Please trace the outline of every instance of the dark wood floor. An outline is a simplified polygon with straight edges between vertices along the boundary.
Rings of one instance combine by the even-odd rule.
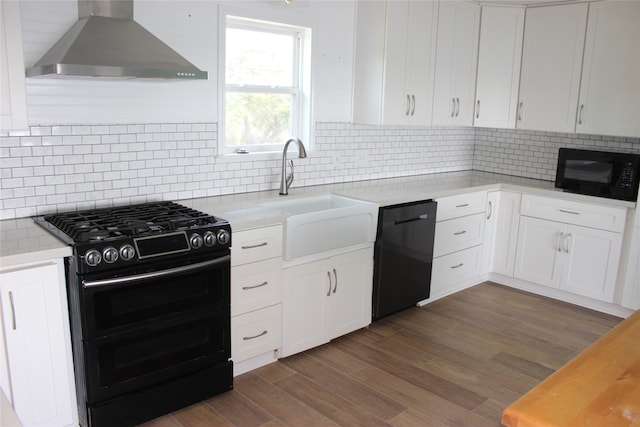
[[[549,375],[622,320],[619,318],[490,283],[485,283],[419,308],[413,308],[379,321],[369,327],[335,340],[328,344],[237,377],[232,391],[149,422],[144,427],[249,426],[310,426],[314,425],[371,426],[499,426],[501,412],[509,404]]]

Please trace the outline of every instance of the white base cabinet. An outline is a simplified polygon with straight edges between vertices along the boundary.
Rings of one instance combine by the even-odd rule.
[[[620,227],[624,225],[626,209],[592,205],[534,196],[524,195],[522,205],[514,277],[609,303],[613,302],[622,246],[622,235]]]
[[[333,257],[283,269],[283,318],[282,351],[283,356],[289,356],[325,343],[335,338],[366,326],[371,323],[372,281],[373,269],[373,246]]]
[[[635,227],[634,229],[629,251],[626,276],[621,303],[622,306],[633,310],[640,310],[640,227]]]
[[[9,269],[0,272],[0,285],[4,341],[6,345],[6,367],[10,376],[2,381],[3,388],[23,426],[70,426],[78,423],[76,404],[64,269],[61,261]]]

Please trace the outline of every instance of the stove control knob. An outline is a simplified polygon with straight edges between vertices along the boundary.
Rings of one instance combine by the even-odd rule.
[[[189,241],[192,248],[194,249],[198,249],[202,247],[204,242],[202,236],[197,233],[193,233],[195,234],[192,234]]]
[[[102,258],[101,253],[94,249],[91,249],[85,253],[85,260],[86,264],[92,267],[96,266],[101,262]]]
[[[217,234],[217,240],[219,244],[224,245],[228,243],[230,239],[230,235],[228,231],[224,230],[220,230]]]
[[[112,247],[108,247],[103,250],[103,258],[105,262],[111,264],[115,262],[119,258],[119,254],[117,250]]]
[[[129,244],[126,244],[120,247],[120,255],[123,260],[128,261],[132,260],[135,256],[135,250],[133,246]]]
[[[207,231],[204,235],[204,244],[207,246],[214,246],[216,243],[216,237],[214,233],[210,231]]]

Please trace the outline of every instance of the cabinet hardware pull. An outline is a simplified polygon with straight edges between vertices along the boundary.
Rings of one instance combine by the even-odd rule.
[[[465,264],[462,263],[460,263],[457,265],[449,267],[452,269],[456,269],[461,267]]]
[[[327,271],[327,275],[329,279],[329,286],[328,291],[326,296],[329,297],[331,294],[332,286],[332,282],[331,275],[329,271]]]
[[[253,245],[241,246],[241,249],[251,249],[261,247],[268,245],[268,242],[264,242],[257,244]]]
[[[578,124],[580,124],[580,126],[583,122],[583,118],[584,104],[581,104],[580,107],[578,120]]]
[[[469,204],[468,203],[464,203],[466,204],[456,205],[456,208],[460,208],[469,206]]]
[[[400,220],[394,220],[393,224],[396,225],[398,225],[406,223],[415,221],[424,220],[428,219],[428,214],[422,214],[418,216],[413,218],[412,218]]]
[[[336,269],[334,267],[333,272],[335,280],[335,285],[333,289],[333,293],[335,294],[337,290],[337,286],[338,282]]]
[[[265,286],[269,283],[266,281],[265,281],[260,284],[251,286],[246,286],[242,287],[242,290],[249,290]]]
[[[570,214],[576,215],[580,215],[580,212],[570,211],[562,209],[558,209],[559,212]]]
[[[410,104],[411,104],[410,100],[410,96],[408,93],[406,96],[406,109],[405,116],[409,116],[410,108]]]
[[[12,330],[16,330],[17,329],[16,320],[15,310],[13,292],[9,290],[8,294],[10,302],[11,309],[12,323]]]
[[[522,114],[523,102],[521,102],[519,103],[518,114],[518,120],[521,121],[522,121]]]
[[[570,233],[568,233],[565,238],[565,253],[569,254],[570,242],[571,244],[572,234]]]
[[[458,117],[459,115],[459,110],[460,102],[458,97],[456,97],[456,108],[455,117]]]
[[[457,236],[458,235],[462,235],[466,233],[466,230],[462,230],[462,231],[452,233]]]
[[[243,340],[246,341],[258,338],[267,334],[268,333],[267,330],[265,330],[261,333],[253,336],[243,337]]]
[[[455,98],[452,98],[452,109],[450,117],[452,117],[453,118],[455,114],[455,106],[456,108],[455,102]]]
[[[492,214],[492,201],[488,201],[489,209],[488,215],[487,215],[486,219],[489,220],[491,218]]]
[[[415,108],[415,95],[411,95],[412,103],[411,116],[414,116]]]
[[[480,100],[477,100],[476,117],[477,118],[479,118],[480,104]]]
[[[557,245],[557,250],[558,252],[562,252],[562,243],[564,239],[564,233],[560,232],[559,232],[557,236],[556,247]]]

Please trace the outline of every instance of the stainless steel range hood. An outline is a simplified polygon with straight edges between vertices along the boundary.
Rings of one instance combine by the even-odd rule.
[[[133,20],[133,0],[78,0],[79,19],[34,66],[26,70],[26,77],[91,77],[124,78],[193,79],[207,79],[208,73],[200,70],[140,25]]]

